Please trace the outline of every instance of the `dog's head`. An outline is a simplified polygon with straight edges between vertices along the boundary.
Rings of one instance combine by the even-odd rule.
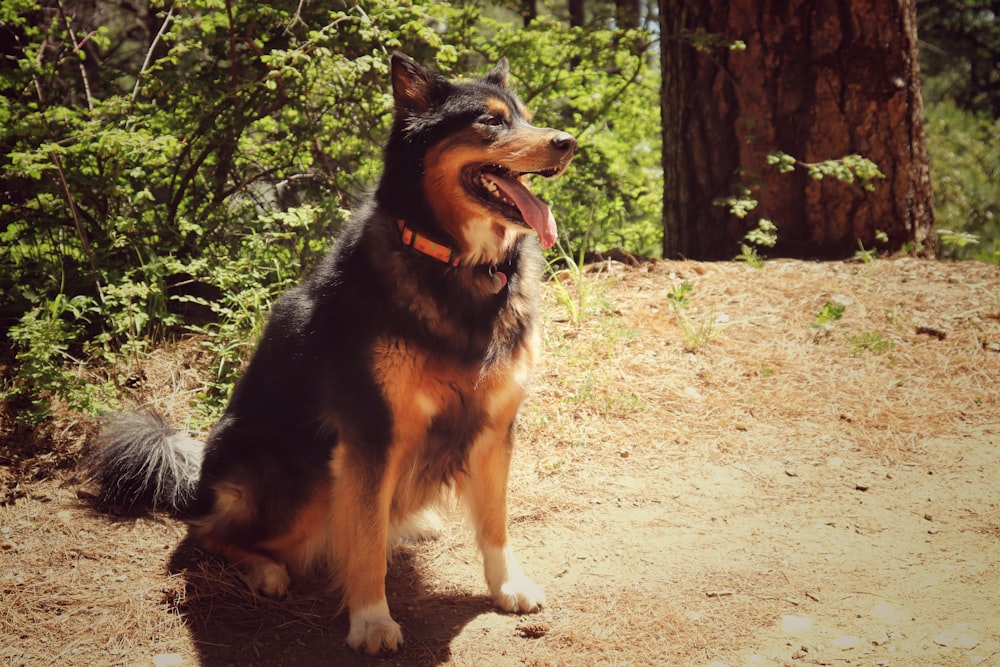
[[[548,206],[532,193],[524,180],[530,174],[553,178],[566,171],[576,147],[576,139],[563,131],[532,126],[528,111],[508,85],[509,67],[504,58],[483,78],[469,82],[456,83],[428,71],[398,53],[391,60],[395,115],[393,132],[386,149],[386,171],[379,189],[379,199],[391,212],[431,236],[453,245],[468,262],[492,261],[502,256],[517,238],[534,229],[543,247],[550,247],[556,240],[556,225]]]

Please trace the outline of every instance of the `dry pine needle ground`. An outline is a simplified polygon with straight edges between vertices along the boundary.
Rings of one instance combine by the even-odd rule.
[[[332,601],[303,586],[285,603],[262,600],[245,593],[238,574],[186,546],[184,526],[166,517],[125,519],[94,514],[79,498],[71,472],[41,458],[0,473],[0,665],[187,664],[678,664],[781,664],[806,657],[815,662],[849,659],[862,664],[997,664],[1000,648],[1000,565],[995,554],[1000,531],[996,445],[1000,443],[1000,279],[997,267],[975,263],[950,264],[901,259],[859,263],[768,262],[761,270],[734,263],[655,262],[634,267],[606,263],[589,267],[577,284],[563,276],[563,286],[584,315],[575,323],[554,289],[546,292],[543,363],[522,416],[511,487],[512,536],[527,569],[547,590],[550,605],[535,617],[494,614],[484,595],[480,563],[460,517],[435,541],[405,547],[391,569],[390,606],[408,634],[404,653],[381,661],[357,658],[342,645],[347,623]],[[179,423],[189,420],[201,364],[195,343],[158,350],[146,361],[144,394]],[[65,463],[77,455],[79,441],[57,439],[45,455]],[[804,617],[811,630],[785,636],[782,623]],[[677,308],[678,289],[688,284],[686,306]]]

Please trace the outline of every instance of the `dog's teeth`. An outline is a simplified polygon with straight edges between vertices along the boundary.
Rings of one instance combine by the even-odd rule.
[[[492,195],[497,198],[505,200],[506,198],[500,190],[496,183],[491,179],[485,177],[481,177],[481,181],[486,190]]]
[[[480,182],[489,195],[501,202],[513,206],[516,205],[497,184],[494,180],[485,174],[480,174]]]

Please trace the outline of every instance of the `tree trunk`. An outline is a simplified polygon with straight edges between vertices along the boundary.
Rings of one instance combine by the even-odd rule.
[[[621,29],[635,28],[639,28],[640,8],[640,4],[639,0],[615,0],[615,17],[617,27]]]
[[[570,18],[570,25],[574,27],[579,27],[584,25],[585,21],[585,4],[584,0],[569,0],[568,7]]]
[[[852,255],[860,246],[890,251],[909,248],[916,254],[933,255],[933,212],[919,83],[914,0],[849,0],[845,2],[794,0],[778,3],[761,0],[660,0],[664,185],[663,256],[727,260],[737,254],[745,233],[763,216],[778,225],[778,245],[768,254],[801,257],[838,258]],[[857,153],[875,162],[886,178],[875,182],[875,192],[831,178],[812,180],[801,167],[790,173],[781,173],[765,159],[777,150],[810,164]],[[760,205],[747,218],[739,219],[717,203],[742,185]],[[738,39],[747,45],[745,51],[727,48]],[[889,242],[876,243],[877,232],[884,232]]]
[[[537,0],[524,0],[521,6],[521,13],[523,21],[523,25],[527,27],[538,17]]]

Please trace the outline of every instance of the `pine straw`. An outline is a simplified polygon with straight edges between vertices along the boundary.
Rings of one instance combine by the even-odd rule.
[[[796,464],[857,451],[883,462],[906,462],[941,439],[1000,422],[1000,278],[996,267],[971,263],[952,265],[910,260],[881,260],[871,265],[771,261],[761,270],[730,263],[656,262],[629,269],[616,264],[593,267],[584,280],[590,314],[575,326],[550,292],[546,296],[543,363],[522,416],[511,484],[511,532],[527,567],[539,582],[561,591],[538,616],[485,615],[481,566],[467,531],[456,521],[441,540],[412,547],[394,569],[393,611],[409,632],[405,658],[429,663],[506,664],[496,656],[527,664],[698,664],[745,645],[779,614],[782,598],[796,593],[777,563],[759,563],[736,549],[730,569],[709,568],[696,553],[714,537],[710,517],[691,512],[695,525],[672,524],[672,512],[688,500],[679,494],[684,471],[747,471],[766,456]],[[210,558],[169,565],[185,529],[173,521],[111,522],[78,509],[70,490],[32,482],[27,499],[0,509],[0,663],[37,664],[144,663],[152,654],[177,652],[190,663],[225,654],[192,645],[218,635],[220,618],[231,624],[235,643],[266,627],[293,641],[319,636],[341,648],[346,622],[335,615],[337,601],[303,591],[288,603],[264,600],[249,593],[239,574]],[[195,340],[155,351],[143,364],[146,383],[133,400],[155,405],[177,424],[189,422],[205,364]],[[695,324],[713,320],[719,327],[710,341],[688,347],[667,294],[684,281],[692,284],[687,317]],[[811,326],[826,301],[845,303],[843,318],[824,331]],[[440,638],[429,608],[470,625],[452,638]],[[719,493],[738,490],[739,477],[721,477]],[[280,659],[282,647],[261,643],[264,658]],[[770,493],[771,479],[753,478],[760,495]]]
[[[49,482],[31,486],[30,498],[41,503],[20,502],[0,508],[0,563],[0,663],[14,665],[110,664],[130,661],[129,657],[179,630],[180,618],[169,614],[165,601],[183,584],[179,577],[164,577],[155,564],[177,540],[177,527],[143,520],[135,524],[108,524],[105,519],[82,513],[70,491]]]
[[[739,466],[771,454],[795,463],[800,456],[825,458],[858,451],[887,463],[907,461],[938,437],[967,431],[969,424],[1000,423],[1000,300],[997,267],[962,264],[963,283],[951,277],[949,265],[898,260],[867,265],[772,262],[760,271],[738,264],[658,263],[631,270],[612,265],[587,277],[593,306],[610,314],[585,319],[578,327],[560,318],[560,305],[550,302],[545,366],[536,383],[523,418],[513,491],[515,520],[572,523],[594,511],[595,496],[621,493],[636,505],[672,496],[672,471],[727,464]],[[722,647],[746,645],[747,634],[775,619],[784,597],[797,593],[785,582],[761,571],[753,588],[773,591],[768,600],[723,594],[694,617],[676,616],[686,603],[650,596],[650,577],[640,563],[635,571],[643,583],[634,589],[588,590],[567,603],[577,605],[547,636],[550,660],[560,664],[627,663],[640,664],[705,662]],[[667,295],[684,281],[693,284],[687,316],[696,323],[713,317],[719,328],[712,339],[690,350]],[[697,569],[679,573],[668,585],[679,587],[687,604],[721,587],[719,574]],[[812,327],[827,300],[846,304],[842,319],[826,330]],[[661,469],[664,483],[621,489],[621,479],[645,478]],[[887,344],[863,347],[868,332],[877,332]],[[619,532],[621,527],[599,522],[593,530]],[[944,339],[918,332],[918,327],[944,333]],[[767,479],[754,479],[765,496]]]
[[[880,456],[898,458],[932,437],[953,432],[957,423],[995,419],[1000,415],[1000,394],[995,390],[1000,368],[1000,291],[996,266],[962,265],[968,284],[949,278],[948,265],[897,260],[863,264],[819,265],[797,262],[772,262],[759,271],[739,264],[657,263],[627,272],[618,267],[590,278],[615,315],[585,321],[580,327],[556,323],[548,329],[548,366],[532,394],[524,440],[544,444],[544,449],[611,443],[605,450],[663,448],[666,454],[699,451],[709,456],[739,448],[784,445],[772,438],[755,438],[758,433],[781,433],[784,440],[801,438],[829,440],[832,447],[865,447]],[[713,339],[693,350],[685,349],[682,332],[666,294],[683,281],[693,285],[687,317],[698,322],[713,316],[719,329]],[[843,318],[824,331],[812,327],[826,300],[846,303]],[[873,331],[885,343],[868,350],[860,339]],[[944,340],[916,331],[923,326],[944,334]]]

